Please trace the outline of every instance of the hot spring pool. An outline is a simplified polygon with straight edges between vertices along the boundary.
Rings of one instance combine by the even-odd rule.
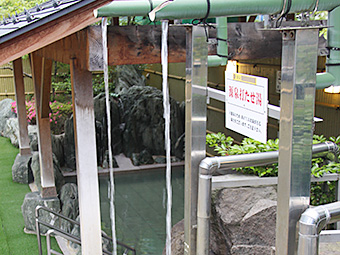
[[[137,254],[161,255],[165,245],[166,233],[165,225],[166,211],[166,198],[165,175],[165,170],[160,169],[158,170],[146,170],[115,175],[115,202],[116,224],[116,234],[118,240],[131,246],[137,250]],[[173,168],[172,173],[172,189],[173,193],[172,220],[172,226],[184,218],[184,172],[183,168]],[[107,234],[111,235],[110,208],[108,188],[109,182],[109,176],[99,178],[100,186],[101,216],[102,220],[102,227]]]

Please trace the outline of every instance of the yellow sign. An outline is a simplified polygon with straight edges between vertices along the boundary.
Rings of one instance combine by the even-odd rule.
[[[233,80],[242,82],[254,85],[256,85],[256,78],[254,77],[250,77],[250,76],[237,73],[233,73]]]

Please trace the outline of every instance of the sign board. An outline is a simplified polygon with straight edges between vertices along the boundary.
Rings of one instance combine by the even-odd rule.
[[[230,129],[241,134],[254,139],[263,143],[266,143],[267,139],[267,122],[268,100],[268,79],[266,78],[260,77],[237,73],[226,72],[226,87],[225,85],[226,93],[226,128]]]

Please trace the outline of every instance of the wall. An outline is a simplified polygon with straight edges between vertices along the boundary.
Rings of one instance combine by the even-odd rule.
[[[0,67],[0,101],[6,98],[10,98],[14,100],[15,100],[15,93],[13,75],[12,67],[12,63],[10,63]],[[25,75],[24,76],[25,90],[26,94],[28,94],[33,95],[34,91],[34,87],[32,78],[31,77],[31,70],[28,57],[27,59],[23,59],[23,71]]]

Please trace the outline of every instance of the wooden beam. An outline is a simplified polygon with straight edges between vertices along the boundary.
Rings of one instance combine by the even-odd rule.
[[[55,184],[54,171],[52,152],[51,133],[50,126],[50,122],[49,118],[42,118],[41,111],[41,103],[45,103],[45,100],[42,100],[42,86],[44,86],[42,77],[45,70],[43,63],[43,59],[34,52],[31,56],[31,63],[33,80],[35,88],[36,117],[38,126],[38,135],[39,157],[40,166],[41,188],[41,196],[44,198],[56,197],[57,195]]]
[[[49,118],[50,109],[49,105],[50,101],[51,81],[52,71],[52,59],[42,58],[42,69],[43,67],[42,74],[42,82],[41,91],[40,104],[40,108],[41,118]]]
[[[91,72],[80,68],[77,59],[72,59],[70,63],[73,105],[74,126],[76,157],[77,180],[79,199],[80,226],[82,245],[82,254],[102,254],[101,225],[100,215],[99,192],[96,149],[95,130],[94,108],[92,86],[92,76]]]
[[[14,81],[15,89],[16,103],[18,119],[19,131],[19,145],[20,155],[26,155],[31,154],[29,143],[30,141],[28,135],[28,129],[26,109],[25,102],[25,91],[23,74],[22,59],[20,58],[13,61],[13,65]]]
[[[28,31],[28,32],[14,38],[1,44],[0,45],[0,66],[11,61],[44,47],[50,44],[76,32],[100,20],[93,16],[93,10],[111,2],[111,0],[97,0],[73,12],[71,12],[57,19],[47,23],[37,28]]]

